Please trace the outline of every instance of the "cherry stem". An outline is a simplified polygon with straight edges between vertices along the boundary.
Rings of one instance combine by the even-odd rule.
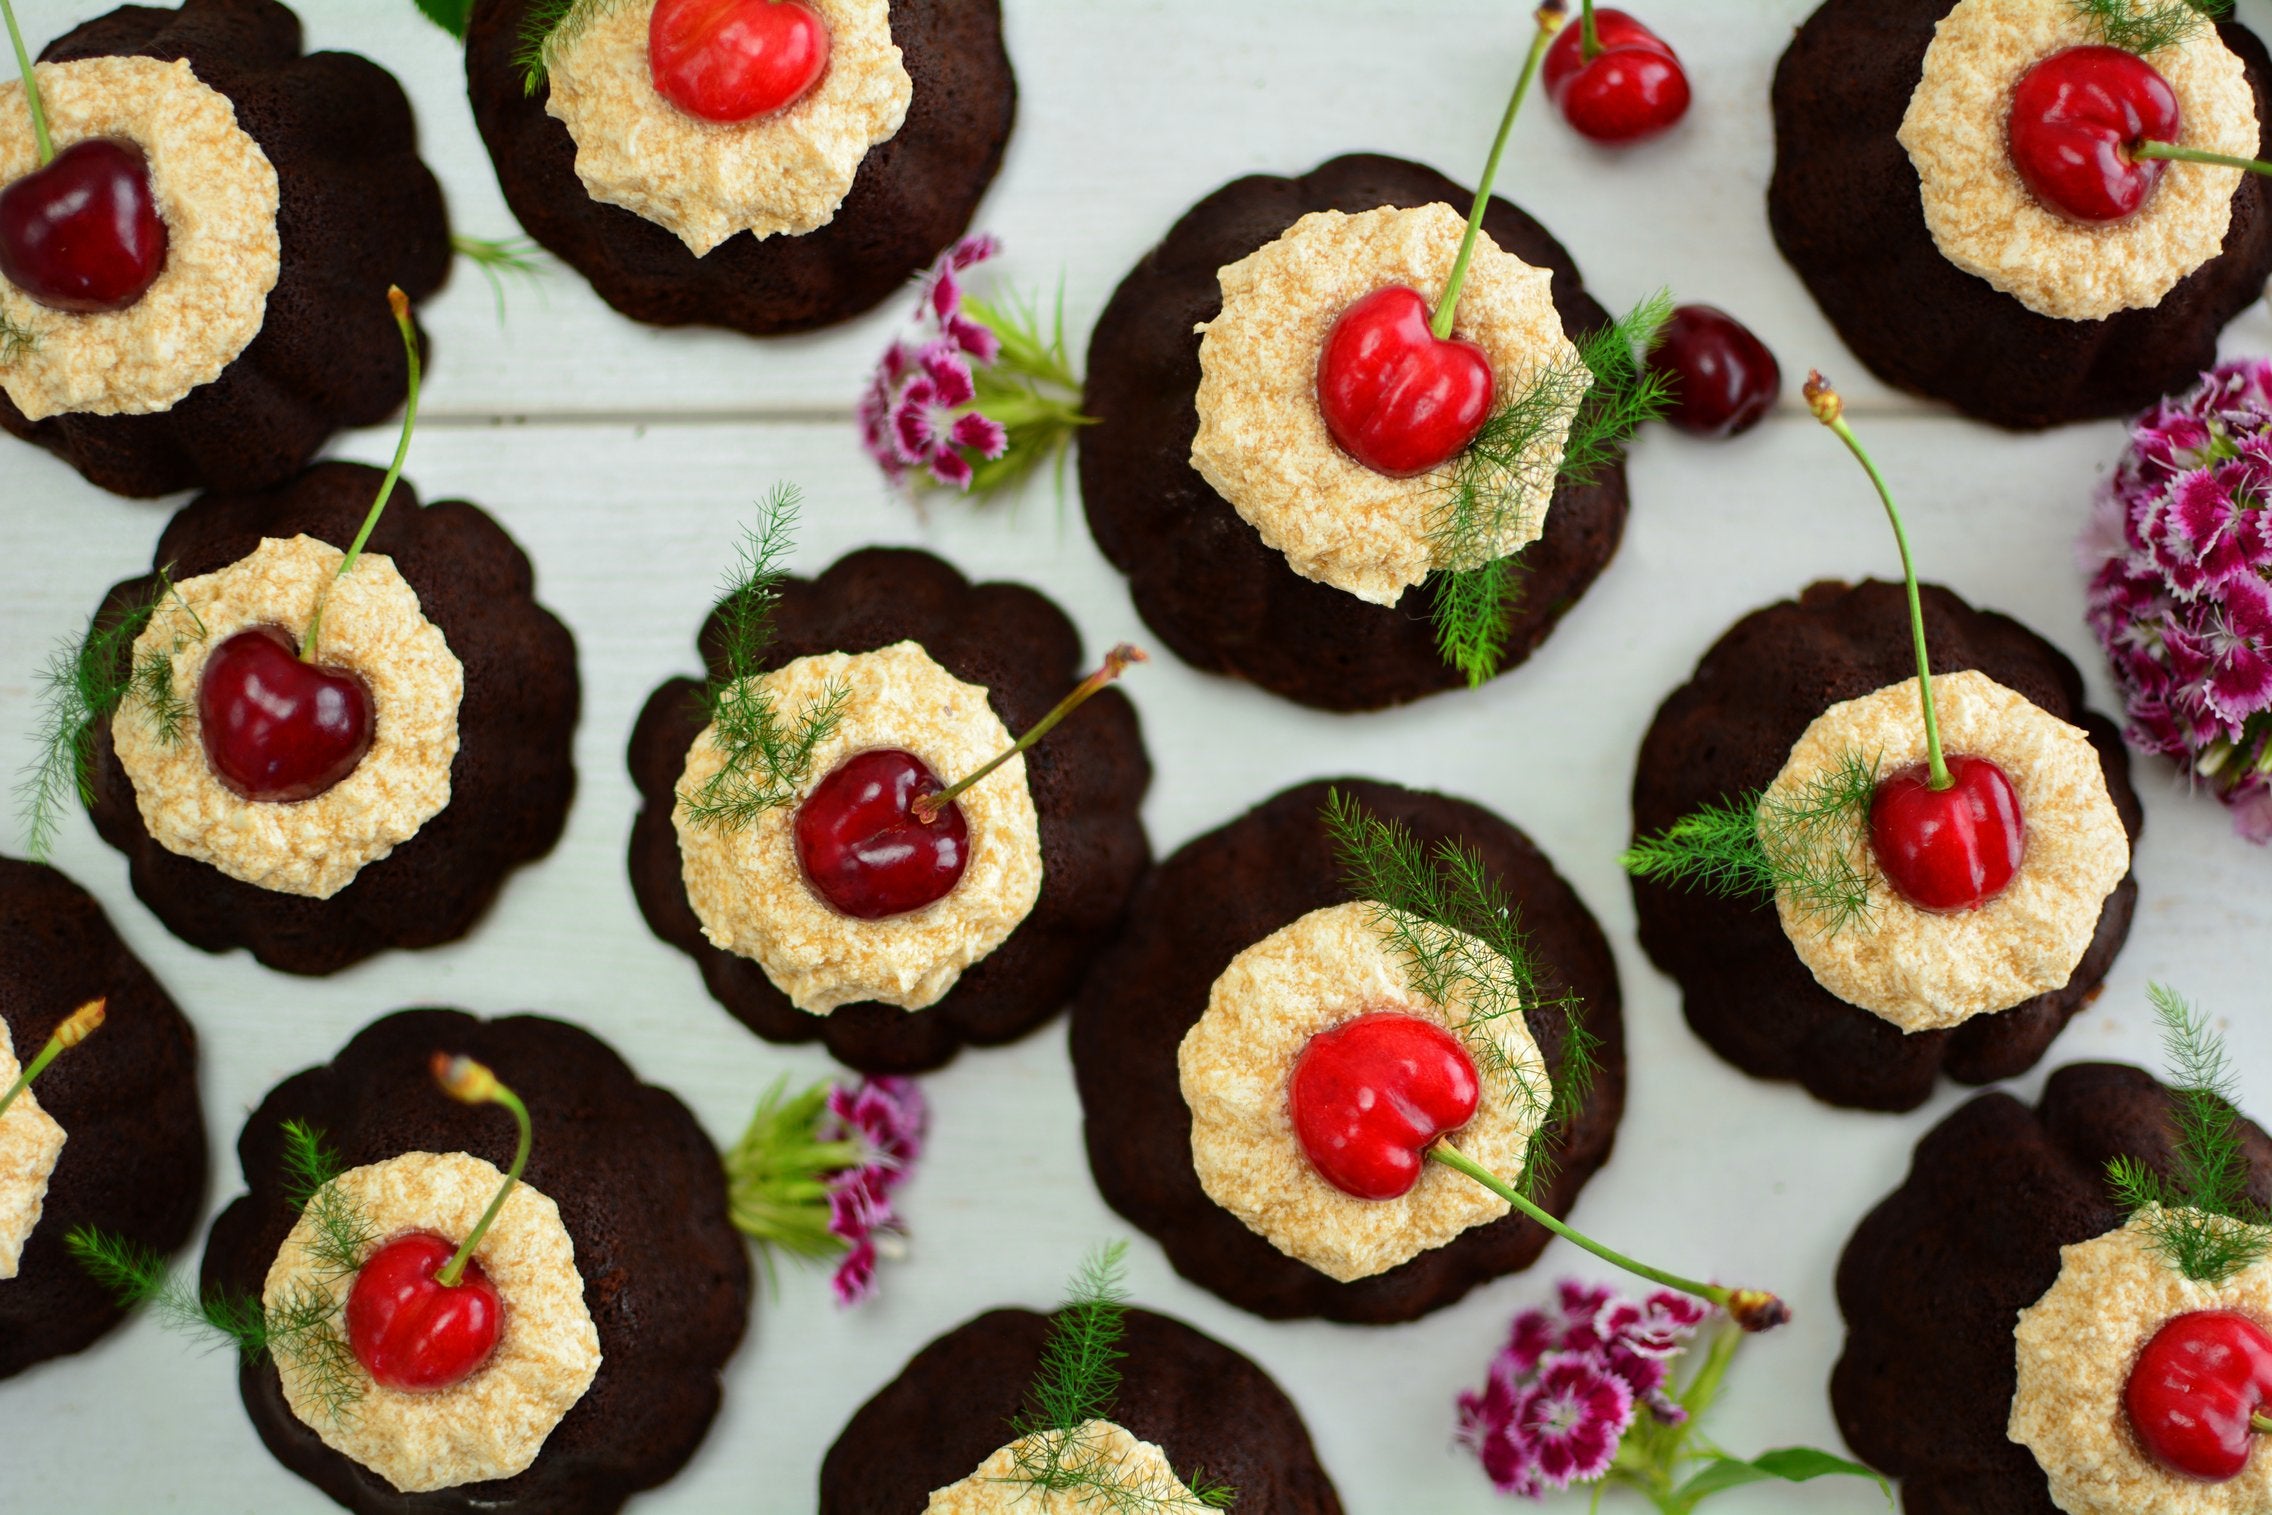
[[[1593,0],[1582,0],[1581,21],[1581,60],[1589,63],[1602,51],[1595,19]]]
[[[434,1053],[430,1067],[437,1084],[452,1098],[468,1104],[494,1103],[505,1106],[513,1115],[519,1131],[515,1157],[498,1191],[481,1218],[445,1266],[434,1275],[435,1281],[447,1289],[457,1287],[468,1262],[522,1176],[533,1142],[531,1119],[524,1103],[511,1089],[501,1083],[488,1067],[468,1057]]]
[[[105,1022],[107,1010],[107,998],[99,997],[80,1006],[56,1028],[37,1056],[23,1068],[16,1079],[0,1097],[0,1116],[4,1116],[11,1104],[61,1053],[78,1045]]]
[[[44,167],[54,159],[55,153],[41,96],[36,81],[34,64],[25,45],[10,0],[0,0],[0,17],[4,17],[25,90],[27,107],[35,139],[39,164]]]
[[[1790,1313],[1777,1296],[1756,1290],[1732,1289],[1688,1279],[1629,1258],[1573,1229],[1445,1141],[1439,1140],[1426,1149],[1426,1158],[1468,1176],[1548,1230],[1625,1271],[1664,1286],[1705,1300],[1723,1309],[1746,1331],[1764,1331],[1787,1321]]]
[[[1902,561],[1920,688],[1920,702],[1927,741],[1930,788],[1946,792],[1954,783],[1945,761],[1938,725],[1918,578],[1904,524],[1889,485],[1843,416],[1842,399],[1820,372],[1811,370],[1803,390],[1806,401],[1816,418],[1837,435],[1866,471],[1880,497],[1896,537]]]
[[[1055,707],[1006,750],[952,786],[917,799],[911,807],[918,821],[929,824],[961,795],[1013,757],[1030,748],[1082,704],[1117,678],[1129,665],[1148,661],[1148,655],[1130,643],[1117,644],[1107,655],[1101,668],[1087,677]]]
[[[420,357],[408,297],[399,287],[389,286],[388,305],[402,337],[408,364],[408,394],[406,410],[393,459],[373,502],[343,558],[335,576],[342,579],[353,569],[387,504],[403,470],[418,415],[422,375]],[[320,593],[299,653],[303,661],[315,662],[325,601]]]
[[[2217,153],[2148,139],[2133,145],[2129,150],[2133,158],[2166,160],[2223,166],[2261,175],[2272,176],[2272,162]]]
[[[2272,1416],[2260,1411],[2252,1414],[2250,1424],[2252,1431],[2261,1434],[2272,1434]]]
[[[1449,278],[1432,317],[1432,332],[1438,340],[1448,339],[1451,334],[1457,305],[1491,197],[1494,181],[1516,117],[1550,42],[1563,23],[1565,11],[1564,0],[1545,0],[1535,13],[1536,34],[1501,121],[1474,198],[1465,232]]]

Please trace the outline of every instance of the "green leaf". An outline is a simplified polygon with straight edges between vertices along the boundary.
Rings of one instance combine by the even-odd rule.
[[[462,41],[467,29],[472,0],[415,0],[419,10],[437,25]]]
[[[1876,1481],[1891,1507],[1892,1489],[1878,1473],[1863,1465],[1811,1447],[1790,1447],[1770,1450],[1749,1461],[1717,1453],[1710,1464],[1681,1486],[1675,1497],[1691,1504],[1721,1492],[1764,1481],[1807,1482],[1824,1476],[1852,1476]]]

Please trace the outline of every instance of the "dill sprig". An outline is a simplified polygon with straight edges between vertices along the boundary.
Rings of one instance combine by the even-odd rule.
[[[522,71],[526,93],[533,98],[546,81],[550,62],[559,49],[570,45],[597,20],[626,4],[629,0],[534,0],[525,15],[512,65]]]
[[[781,564],[793,549],[795,523],[802,496],[793,486],[777,485],[761,507],[761,523],[749,531],[717,611],[725,670],[707,679],[702,705],[725,763],[693,792],[678,795],[694,825],[742,829],[766,811],[790,802],[809,771],[816,751],[840,721],[851,690],[839,681],[830,681],[821,697],[791,721],[784,721],[762,679],[764,655],[773,641],[772,615],[784,574]]]
[[[1540,962],[1520,926],[1517,909],[1474,850],[1448,838],[1425,850],[1402,824],[1385,821],[1337,789],[1330,791],[1323,818],[1349,893],[1369,905],[1385,942],[1405,960],[1412,989],[1437,1005],[1466,1005],[1466,1018],[1456,1029],[1485,1082],[1512,1108],[1537,1114],[1538,1123],[1517,1189],[1533,1197],[1553,1176],[1548,1133],[1576,1112],[1592,1088],[1598,1040],[1582,1022],[1580,1001],[1572,994],[1546,995]],[[1566,1024],[1562,1076],[1552,1079],[1544,1063],[1519,1063],[1492,1033],[1496,1022],[1511,1016],[1520,1022],[1530,1009],[1554,1012]]]
[[[319,1131],[295,1119],[283,1125],[285,1184],[286,1201],[309,1218],[315,1230],[308,1249],[326,1278],[342,1278],[354,1274],[378,1239],[376,1228],[367,1214],[335,1186],[344,1169],[336,1153],[325,1144]]]
[[[2237,1080],[2221,1041],[2203,1016],[2172,990],[2154,983],[2148,993],[2160,1023],[2169,1080],[2175,1096],[2173,1174],[2166,1178],[2128,1154],[2115,1156],[2106,1167],[2109,1181],[2125,1210],[2145,1214],[2145,1234],[2167,1262],[2189,1279],[2216,1287],[2272,1252],[2272,1216],[2247,1193],[2248,1168],[2237,1107]]]
[[[1862,845],[1878,777],[1878,763],[1850,752],[1788,796],[1765,792],[1717,801],[1684,816],[1656,836],[1638,839],[1619,859],[1625,871],[1638,878],[1730,899],[1767,893],[1785,895],[1828,936],[1866,919],[1874,908],[1867,848]]]
[[[2230,0],[2072,0],[2076,8],[2107,44],[2144,57],[2187,40],[2201,25],[2224,19],[2231,12]]]
[[[472,0],[413,0],[419,10],[438,26],[457,38],[463,40],[469,23]]]
[[[507,278],[519,279],[541,290],[541,280],[551,267],[537,243],[526,237],[487,239],[452,233],[451,242],[454,253],[472,263],[491,287],[499,321],[503,322],[506,312]]]
[[[0,312],[0,367],[12,363],[37,350],[39,343],[39,335],[30,329],[16,324]]]

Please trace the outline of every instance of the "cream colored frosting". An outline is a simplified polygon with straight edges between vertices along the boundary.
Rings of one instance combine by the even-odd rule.
[[[120,312],[80,314],[51,310],[0,278],[0,319],[31,337],[29,348],[0,363],[0,387],[30,421],[64,413],[107,415],[161,413],[219,375],[261,331],[267,298],[281,273],[277,173],[257,142],[238,126],[231,100],[197,80],[188,62],[135,57],[101,57],[35,67],[43,104],[57,151],[93,137],[133,141],[147,154],[155,197],[169,237],[165,265],[159,277],[134,305]],[[22,86],[9,69],[10,82],[0,85],[0,184],[11,183],[39,166]]]
[[[2151,1212],[2141,1212],[2126,1227],[2062,1250],[2059,1277],[2042,1298],[2021,1312],[2015,1331],[2018,1379],[2008,1424],[2009,1439],[2028,1447],[2049,1479],[2052,1501],[2069,1515],[2261,1515],[2272,1508],[2272,1458],[2260,1450],[2238,1477],[2223,1483],[2201,1482],[2166,1471],[2146,1457],[2128,1425],[2121,1395],[2135,1359],[2158,1330],[2176,1315],[2212,1309],[2237,1311],[2272,1329],[2272,1260],[2260,1261],[2220,1286],[2190,1281],[2152,1248],[2144,1229]]]
[[[1941,915],[1918,910],[1896,895],[1876,868],[1862,827],[1853,838],[1853,864],[1869,881],[1870,908],[1866,916],[1832,930],[1785,891],[1777,893],[1778,914],[1794,949],[1825,990],[1910,1032],[1951,1027],[2065,986],[2093,938],[2104,902],[2130,870],[2128,838],[2107,788],[2101,761],[2085,733],[1975,670],[1935,676],[1934,691],[1945,753],[1988,758],[2010,777],[2020,797],[2026,838],[2022,864],[2005,891],[1977,911]],[[1850,757],[1876,762],[1881,776],[1926,760],[1926,748],[1915,677],[1827,709],[1804,732],[1768,792],[1768,801],[1799,795]]]
[[[1376,604],[1391,605],[1435,568],[1468,569],[1483,561],[1443,561],[1431,539],[1451,494],[1445,471],[1399,480],[1365,468],[1333,442],[1316,399],[1316,372],[1326,336],[1348,306],[1382,288],[1407,284],[1433,304],[1446,284],[1466,227],[1464,215],[1441,203],[1410,209],[1383,208],[1356,215],[1327,210],[1306,215],[1275,241],[1220,271],[1222,313],[1203,325],[1192,465],[1297,573]],[[1580,362],[1551,300],[1551,274],[1503,252],[1484,234],[1478,239],[1456,313],[1453,336],[1478,343],[1489,357],[1501,405],[1525,392],[1549,366]],[[1520,507],[1510,512],[1490,557],[1516,552],[1541,535],[1575,407],[1558,424],[1546,427],[1527,457]]]
[[[385,857],[449,804],[451,768],[459,746],[457,714],[463,691],[463,670],[440,629],[423,616],[416,593],[387,556],[366,552],[346,576],[337,575],[341,550],[302,534],[289,540],[263,539],[254,552],[221,570],[180,582],[135,642],[135,659],[166,658],[172,664],[172,688],[186,709],[172,741],[139,691],[120,704],[110,728],[119,759],[134,787],[143,826],[167,850],[209,863],[230,877],[278,892],[326,900],[348,885],[362,868]],[[371,691],[376,719],[372,747],[350,776],[313,799],[293,804],[244,800],[221,784],[205,758],[195,710],[206,657],[232,634],[250,627],[275,624],[300,641],[320,594],[324,601],[318,663],[360,674]]]
[[[433,1394],[406,1394],[375,1383],[351,1357],[342,1369],[356,1378],[363,1394],[341,1415],[330,1414],[286,1352],[277,1361],[285,1398],[294,1415],[326,1444],[409,1494],[514,1476],[532,1464],[552,1430],[591,1386],[602,1362],[599,1337],[587,1306],[571,1239],[553,1200],[524,1182],[515,1187],[474,1256],[506,1305],[504,1330],[490,1360],[460,1384]],[[458,1240],[472,1232],[504,1178],[496,1166],[467,1154],[415,1152],[350,1170],[335,1181],[338,1191],[368,1219],[380,1244],[416,1231]],[[311,1254],[315,1224],[304,1211],[265,1277],[262,1300],[271,1312],[322,1291],[344,1302],[354,1277],[337,1275]]]
[[[592,199],[628,209],[674,233],[698,258],[745,229],[759,238],[806,233],[830,223],[849,192],[867,153],[899,132],[912,99],[912,82],[891,35],[888,0],[805,0],[828,25],[831,39],[828,69],[812,91],[783,110],[742,123],[714,123],[681,111],[655,90],[647,45],[654,0],[585,0],[548,53],[548,113],[563,122],[576,144],[576,171]]]
[[[1045,1464],[1052,1449],[1038,1437],[1013,1440],[993,1454],[965,1479],[932,1492],[922,1515],[1089,1515],[1110,1505],[1095,1486],[1044,1489],[1020,1475],[1021,1469]],[[1146,1511],[1204,1511],[1215,1507],[1203,1504],[1177,1475],[1164,1450],[1156,1443],[1145,1442],[1114,1421],[1092,1419],[1069,1432],[1041,1433],[1070,1443],[1058,1456],[1057,1466],[1068,1472],[1080,1473],[1130,1493]]]
[[[1022,755],[1011,759],[956,799],[969,831],[965,875],[948,895],[919,911],[872,922],[840,915],[806,881],[795,850],[794,817],[803,800],[843,761],[867,750],[911,751],[950,784],[1010,748],[1013,739],[988,703],[986,689],[957,680],[911,640],[875,651],[799,658],[762,678],[785,722],[793,723],[839,688],[846,693],[840,717],[789,803],[767,810],[741,829],[695,824],[684,802],[726,763],[708,726],[690,746],[673,816],[681,850],[683,883],[706,937],[721,949],[756,961],[770,980],[802,1010],[823,1015],[844,1004],[873,1001],[918,1011],[940,1001],[966,969],[1000,947],[1032,911],[1043,885],[1039,825]]]
[[[2074,222],[2036,201],[2011,161],[2007,130],[2013,91],[2030,66],[2059,51],[2104,41],[2080,6],[2070,0],[1961,0],[1938,24],[1898,136],[1919,176],[1925,221],[1942,253],[1957,267],[1979,276],[2041,315],[2095,321],[2125,309],[2154,307],[2180,281],[2220,253],[2242,171],[2218,166],[2170,161],[2142,209],[2124,221],[2095,226]],[[2259,134],[2253,94],[2241,63],[2207,24],[2147,59],[2169,81],[2180,103],[2182,145],[2250,158],[2258,156]]]
[[[1508,1204],[1464,1175],[1430,1163],[1411,1192],[1391,1201],[1368,1201],[1346,1194],[1321,1177],[1303,1153],[1289,1114],[1288,1089],[1294,1064],[1312,1037],[1370,1011],[1394,1011],[1460,1031],[1474,1009],[1464,996],[1450,1007],[1428,1000],[1410,986],[1408,965],[1384,941],[1374,904],[1350,903],[1313,911],[1238,954],[1214,982],[1205,1011],[1179,1045],[1180,1090],[1191,1111],[1193,1164],[1207,1195],[1284,1253],[1343,1283],[1378,1274],[1508,1213]],[[1459,1152],[1512,1182],[1520,1173],[1549,1101],[1550,1081],[1542,1055],[1519,1011],[1462,1034],[1489,1036],[1523,1078],[1531,1097],[1518,1099],[1487,1077],[1475,1118],[1447,1138]]]
[[[0,1282],[17,1277],[23,1250],[40,1221],[48,1186],[67,1138],[60,1124],[38,1102],[35,1088],[26,1087],[0,1116]],[[7,1022],[0,1018],[0,1093],[10,1087],[22,1071]]]

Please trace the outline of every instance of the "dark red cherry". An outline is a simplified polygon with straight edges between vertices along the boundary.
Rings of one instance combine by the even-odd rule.
[[[1542,82],[1550,98],[1573,128],[1593,141],[1614,146],[1635,142],[1669,128],[1684,115],[1692,99],[1688,80],[1673,50],[1645,25],[1623,11],[1602,8],[1594,13],[1598,49],[1590,59],[1585,55],[1583,22],[1575,19],[1565,25],[1548,48],[1541,70]]]
[[[1896,892],[1921,911],[1948,913],[1979,909],[2007,888],[2025,856],[2025,827],[2020,798],[2009,776],[1995,763],[1975,756],[1949,755],[1945,761],[1953,782],[1948,790],[1933,790],[1927,765],[1919,762],[1881,780],[1870,810],[1870,838],[1877,863]]]
[[[800,99],[818,84],[828,65],[831,43],[826,21],[802,0],[659,0],[650,18],[650,73],[655,89],[680,110],[712,122],[737,123],[778,111]]]
[[[349,1345],[360,1363],[378,1384],[409,1395],[441,1392],[467,1379],[491,1357],[504,1325],[504,1303],[477,1260],[469,1259],[456,1286],[441,1284],[435,1276],[457,1251],[457,1244],[432,1233],[411,1233],[379,1247],[359,1269],[344,1307]]]
[[[59,151],[52,161],[0,190],[0,274],[43,306],[76,313],[123,311],[139,300],[164,269],[168,238],[142,150],[131,144],[97,137]]]
[[[1455,1035],[1439,1025],[1406,1013],[1369,1012],[1311,1038],[1297,1058],[1289,1085],[1289,1112],[1302,1150],[1322,1177],[1342,1191],[1366,1200],[1390,1200],[1409,1192],[1419,1179],[1426,1149],[1439,1137],[1468,1123],[1477,1109],[1480,1091],[1474,1063]]]
[[[2272,1403],[2272,1335],[2249,1317],[2228,1310],[2207,1310],[2177,1315],[2161,1327],[2140,1354],[2125,1384],[2123,1402],[2129,1422],[2150,1457],[2170,1470],[2195,1479],[2220,1483],[2238,1476],[2248,1464],[2255,1434],[2272,1429],[2266,1410]]]
[[[2093,224],[2120,221],[2139,210],[2164,171],[2163,160],[2134,158],[2130,150],[2143,140],[2177,142],[2182,128],[2179,102],[2167,79],[2138,56],[2113,46],[2092,45],[2070,48],[2043,59],[2022,75],[2014,89],[2007,126],[2008,152],[2019,175],[2040,202],[2070,219]]]
[[[1410,477],[1440,466],[1465,449],[1490,416],[1496,384],[1488,356],[1476,343],[1433,336],[1430,307],[1418,292],[1406,286],[1391,286],[1366,295],[1343,312],[1330,330],[1320,354],[1315,388],[1326,425],[1335,442],[1364,466],[1391,477]]]
[[[377,720],[369,687],[353,672],[316,666],[300,659],[291,637],[275,626],[260,626],[241,631],[224,640],[206,660],[197,695],[200,731],[209,765],[223,785],[246,799],[278,803],[302,801],[323,793],[352,773],[372,745]]]
[[[839,913],[862,920],[884,919],[918,910],[944,897],[957,885],[968,864],[968,827],[959,806],[950,804],[929,820],[917,814],[915,802],[946,787],[918,756],[901,750],[883,749],[859,753],[830,772],[796,811],[793,828],[798,859],[813,888]]]
[[[1673,310],[1648,358],[1649,366],[1670,379],[1673,401],[1665,419],[1677,428],[1701,437],[1723,439],[1750,429],[1770,411],[1779,395],[1781,378],[1778,361],[1755,334],[1724,312],[1706,305],[1685,305]]]

